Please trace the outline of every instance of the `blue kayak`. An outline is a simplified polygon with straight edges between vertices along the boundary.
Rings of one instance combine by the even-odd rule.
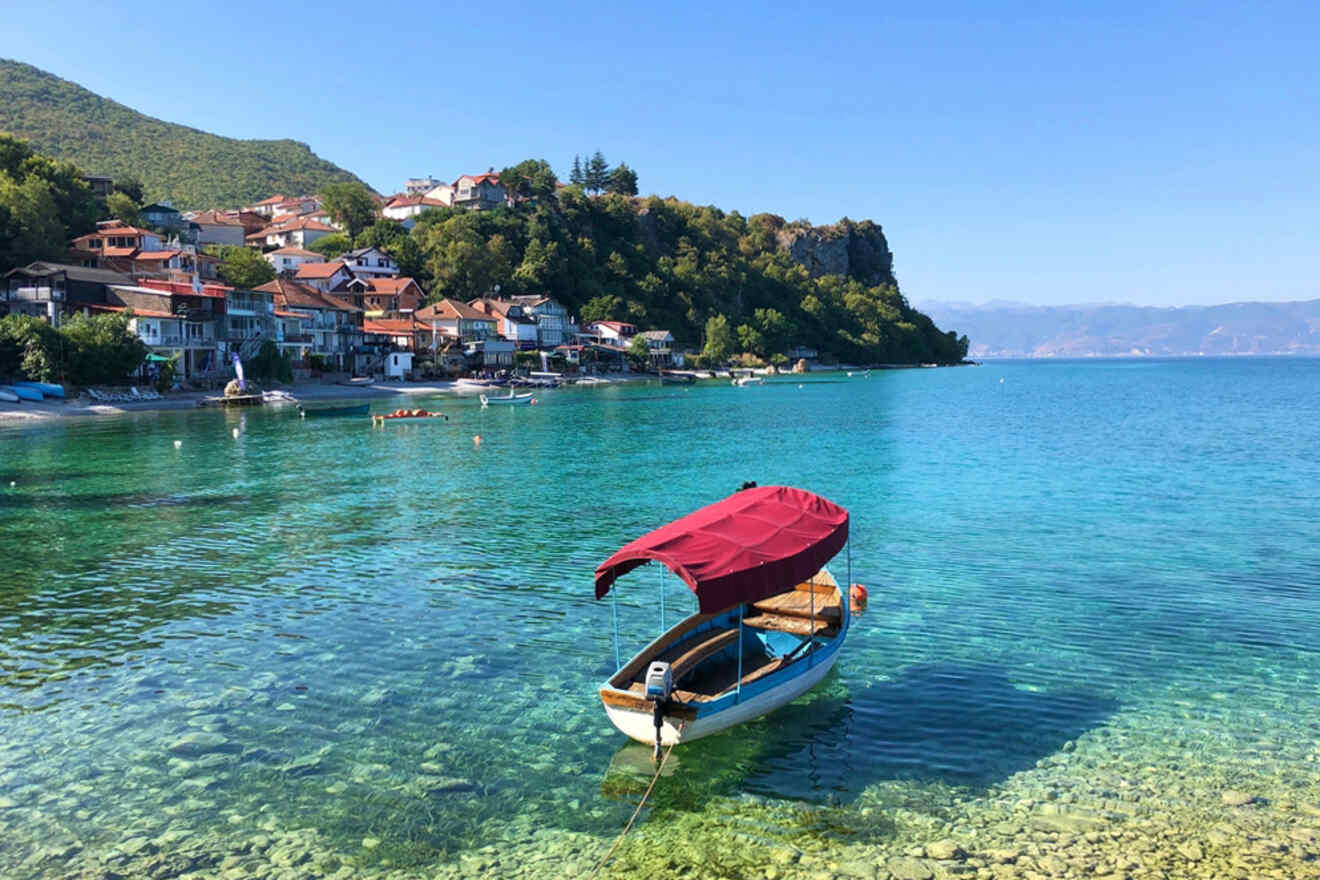
[[[8,386],[0,386],[0,401],[7,402],[20,402],[20,399],[13,389]]]
[[[10,386],[6,389],[17,395],[21,400],[38,401],[44,400],[41,392],[35,388],[18,384]]]
[[[65,391],[62,385],[57,384],[29,381],[21,381],[13,383],[15,387],[26,387],[34,389],[49,397],[65,398]]]

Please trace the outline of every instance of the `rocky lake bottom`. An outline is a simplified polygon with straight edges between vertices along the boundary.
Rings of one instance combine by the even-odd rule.
[[[649,753],[608,726],[594,688],[613,669],[608,607],[590,600],[590,570],[619,544],[751,478],[807,486],[853,511],[852,545],[834,573],[870,585],[872,601],[824,683],[773,715],[674,751],[637,821],[597,876],[724,878],[1320,878],[1320,559],[1309,520],[1320,481],[1320,363],[1013,364],[791,386],[553,392],[533,411],[489,413],[443,398],[452,427],[373,431],[351,423],[309,425],[280,414],[164,413],[0,432],[0,535],[14,551],[0,583],[0,876],[43,878],[522,878],[590,876],[613,846],[653,776]],[[633,643],[654,632],[656,585],[680,614],[687,594],[655,568],[639,570],[620,603],[621,627]],[[755,469],[730,443],[730,422],[760,439]],[[837,421],[836,433],[785,431],[784,427]],[[681,457],[653,438],[682,433]],[[664,492],[638,491],[639,473]],[[563,452],[568,435],[586,452]]]

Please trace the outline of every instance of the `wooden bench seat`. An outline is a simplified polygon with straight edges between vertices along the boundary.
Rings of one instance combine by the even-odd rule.
[[[813,591],[806,589],[796,589],[762,599],[752,604],[752,609],[767,614],[810,618],[812,614]],[[814,592],[814,603],[815,617],[838,621],[841,616],[841,610],[836,590],[817,588]]]
[[[751,628],[788,633],[805,637],[809,635],[826,636],[836,635],[838,631],[838,621],[833,619],[825,619],[818,617],[814,622],[808,617],[804,617],[767,613],[745,618],[744,625]]]
[[[670,663],[672,678],[675,683],[681,678],[692,671],[701,661],[737,643],[739,636],[737,629],[716,627],[701,632],[670,648],[658,656],[656,660]]]

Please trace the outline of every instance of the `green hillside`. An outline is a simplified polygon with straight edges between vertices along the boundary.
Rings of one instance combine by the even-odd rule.
[[[313,154],[306,144],[291,140],[236,140],[152,118],[32,66],[0,58],[0,130],[27,139],[35,150],[75,164],[89,174],[134,178],[142,183],[147,200],[170,199],[180,209],[226,207],[248,203],[275,193],[297,194],[318,192],[327,183],[358,180],[353,174]]]

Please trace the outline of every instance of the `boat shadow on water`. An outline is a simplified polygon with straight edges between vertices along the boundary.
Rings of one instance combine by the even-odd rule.
[[[1060,750],[1067,742],[1100,725],[1118,709],[1117,701],[1082,691],[1042,692],[1016,687],[1007,672],[995,666],[945,663],[911,666],[890,679],[850,688],[836,669],[813,692],[763,718],[674,751],[649,801],[654,809],[700,809],[714,796],[756,795],[831,806],[850,805],[870,787],[887,782],[907,782],[976,794]],[[636,799],[654,774],[647,745],[629,744],[617,752],[601,784],[604,796]]]

